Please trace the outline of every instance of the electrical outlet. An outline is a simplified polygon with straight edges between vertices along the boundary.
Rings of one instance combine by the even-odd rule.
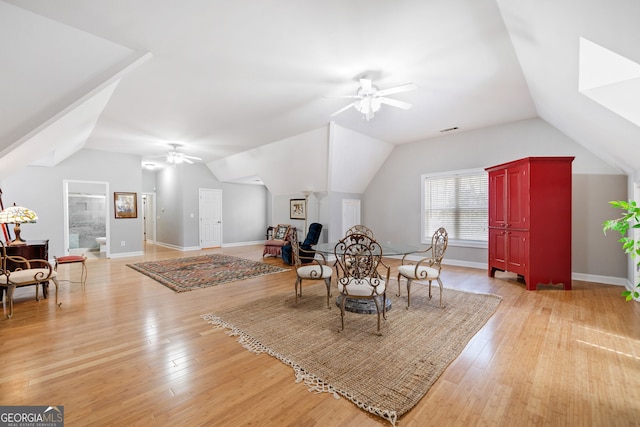
[[[121,241],[121,246],[124,247],[126,243],[124,242],[126,241]]]

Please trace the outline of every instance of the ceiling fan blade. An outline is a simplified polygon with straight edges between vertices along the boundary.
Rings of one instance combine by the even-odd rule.
[[[330,117],[333,117],[343,112],[352,107],[355,107],[355,102],[350,104],[349,104],[335,112],[330,115]]]
[[[365,78],[360,78],[359,81],[362,89],[364,93],[368,93],[372,92],[372,83],[371,79]]]
[[[189,156],[185,155],[183,157],[186,159],[196,160],[200,161],[203,159],[198,157],[193,156]]]
[[[187,157],[183,157],[182,160],[187,163],[190,164],[194,164],[194,162],[188,158]]]
[[[381,103],[389,105],[406,110],[410,109],[412,106],[412,104],[405,102],[389,98],[381,97],[375,98],[381,102]]]
[[[397,93],[413,90],[417,88],[417,85],[413,83],[410,83],[398,86],[387,89],[377,91],[377,95],[380,96],[384,96]]]

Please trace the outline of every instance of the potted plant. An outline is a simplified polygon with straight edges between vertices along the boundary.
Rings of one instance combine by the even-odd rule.
[[[633,234],[628,235],[629,229],[635,229],[640,228],[640,208],[635,201],[610,201],[609,203],[615,208],[621,209],[624,215],[619,218],[603,222],[603,232],[610,230],[618,231],[622,237],[619,241],[622,243],[622,249],[634,259],[640,256],[640,240],[636,241]],[[640,298],[640,282],[636,284],[634,289],[623,291],[622,296],[626,297],[627,301]],[[640,259],[636,264],[636,268],[640,268]]]

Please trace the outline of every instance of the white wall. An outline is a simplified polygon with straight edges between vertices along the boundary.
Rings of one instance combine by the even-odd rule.
[[[612,281],[611,277],[624,278],[626,274],[626,260],[615,247],[615,237],[602,235],[601,223],[608,210],[606,201],[626,196],[626,177],[591,153],[540,119],[532,119],[474,131],[456,133],[425,141],[397,146],[369,185],[363,197],[363,223],[373,228],[379,241],[395,241],[420,244],[421,196],[420,175],[427,173],[482,168],[529,156],[576,156],[573,165],[574,182],[573,243],[573,272],[591,276],[601,276],[599,280]],[[449,246],[446,259],[464,264],[487,265],[487,250]],[[594,179],[599,181],[599,186],[588,186],[588,181]]]
[[[90,150],[82,150],[54,167],[32,166],[23,169],[2,180],[3,200],[5,206],[15,203],[29,208],[36,212],[39,218],[37,223],[24,225],[22,235],[26,240],[49,239],[49,252],[51,257],[64,254],[63,239],[65,225],[63,215],[63,180],[79,180],[109,182],[109,192],[107,196],[109,211],[111,251],[111,256],[121,256],[127,254],[139,254],[142,250],[142,218],[139,213],[138,218],[114,219],[113,192],[135,192],[138,196],[138,212],[140,212],[141,172],[141,158],[137,156]],[[125,240],[125,247],[119,244]]]

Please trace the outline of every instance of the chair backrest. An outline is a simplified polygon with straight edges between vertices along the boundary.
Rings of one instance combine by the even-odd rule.
[[[436,263],[440,264],[443,258],[448,245],[448,234],[445,228],[442,227],[436,230],[432,236],[432,240],[431,244],[432,250],[432,255]]]
[[[374,237],[372,230],[367,227],[363,225],[359,224],[360,225],[355,225],[350,228],[346,231],[345,236],[348,236],[352,234],[363,234],[373,239]]]
[[[312,223],[309,227],[308,233],[302,245],[304,247],[312,246],[317,244],[319,240],[321,232],[323,227],[322,224],[316,223]]]
[[[355,280],[364,282],[366,280],[369,285],[375,288],[381,281],[377,270],[382,258],[382,248],[373,238],[365,234],[358,234],[354,233],[346,236],[335,245],[334,252],[338,274],[338,280],[345,285]]]

